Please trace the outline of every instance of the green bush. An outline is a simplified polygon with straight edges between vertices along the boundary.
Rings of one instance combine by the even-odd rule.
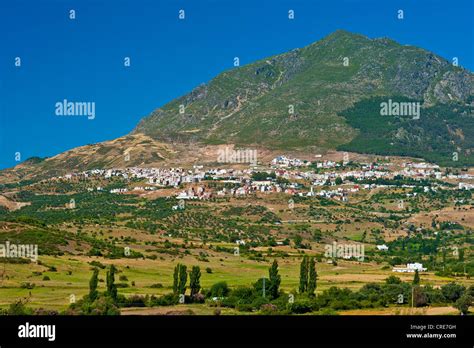
[[[175,295],[171,293],[172,294],[167,294],[162,296],[158,298],[153,297],[151,301],[151,305],[154,306],[168,306],[177,305],[179,302],[179,296]]]
[[[26,307],[24,303],[20,300],[19,300],[9,305],[7,312],[8,315],[32,315],[34,311],[30,308]]]
[[[229,293],[229,288],[227,284],[227,282],[223,281],[221,282],[215,283],[211,288],[209,292],[207,297],[226,297]]]
[[[64,314],[71,315],[120,315],[120,311],[117,305],[111,297],[100,294],[92,303],[88,298],[88,296],[84,296],[84,298],[75,303],[71,304]]]
[[[260,297],[256,297],[252,302],[252,307],[256,309],[260,309],[263,305],[268,304],[270,303],[270,299],[268,297],[264,298],[259,296]]]
[[[25,282],[21,284],[20,287],[26,289],[33,289],[35,286],[35,284],[33,284],[35,283]]]
[[[289,309],[292,313],[299,314],[307,313],[312,311],[312,305],[310,300],[308,299],[297,299],[292,303],[288,305]]]
[[[455,303],[454,307],[458,309],[463,315],[468,314],[469,310],[469,307],[472,306],[473,302],[473,300],[472,296],[467,293],[466,293],[460,297]]]
[[[441,287],[441,291],[445,299],[450,302],[454,302],[458,300],[461,297],[465,290],[465,287],[459,284],[457,284],[453,282],[451,282]]]
[[[254,308],[255,307],[251,304],[237,304],[235,308],[239,311],[242,312],[252,312]]]

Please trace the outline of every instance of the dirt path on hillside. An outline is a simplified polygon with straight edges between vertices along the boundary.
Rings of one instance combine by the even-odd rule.
[[[8,199],[2,195],[0,195],[0,206],[3,206],[7,208],[8,210],[13,211],[17,210],[23,207],[32,204],[29,202],[15,202]]]

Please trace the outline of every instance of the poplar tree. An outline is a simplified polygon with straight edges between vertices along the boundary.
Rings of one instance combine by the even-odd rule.
[[[308,285],[308,257],[305,255],[302,260],[301,264],[300,265],[300,277],[299,292],[302,293],[306,292]]]
[[[317,276],[316,265],[314,260],[314,256],[309,259],[309,277],[307,291],[311,297],[312,296],[313,296],[317,287]]]
[[[187,276],[187,268],[185,265],[178,263],[175,267],[173,277],[173,294],[177,295],[180,294],[184,294],[186,290]]]
[[[179,272],[178,289],[178,293],[184,295],[186,291],[187,275],[187,268],[185,265],[179,264]]]
[[[198,293],[199,293],[200,289],[201,289],[200,284],[201,271],[199,266],[193,266],[190,275],[190,285],[191,297]]]
[[[174,270],[173,279],[173,294],[178,294],[178,285],[179,273],[180,265],[179,263],[175,266]]]
[[[416,268],[414,277],[413,281],[413,285],[418,285],[420,282],[420,278],[418,270]]]
[[[278,264],[276,260],[274,260],[271,267],[269,269],[269,289],[268,287],[269,293],[271,298],[274,299],[278,297],[279,289],[279,287],[281,283],[281,277],[278,273]]]
[[[89,298],[92,302],[93,301],[97,298],[98,294],[97,288],[98,284],[98,278],[99,270],[96,268],[95,268],[92,276],[89,283]]]
[[[107,279],[106,277],[107,283],[107,294],[115,301],[117,298],[117,288],[115,284],[115,275],[116,269],[114,265],[111,265],[109,270],[107,273]]]

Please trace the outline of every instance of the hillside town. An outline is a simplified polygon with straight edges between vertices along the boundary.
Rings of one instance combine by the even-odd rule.
[[[430,182],[423,189],[425,193],[438,190],[470,190],[474,188],[474,175],[462,171],[455,173],[442,171],[438,165],[422,162],[404,162],[397,166],[390,162],[359,163],[344,161],[321,160],[310,162],[282,155],[276,157],[266,166],[238,169],[218,167],[205,169],[203,165],[196,165],[189,169],[179,168],[151,168],[139,167],[104,169],[95,169],[53,178],[55,180],[119,179],[129,181],[129,185],[110,189],[109,192],[114,194],[135,193],[158,190],[162,188],[174,188],[177,199],[208,199],[214,197],[251,195],[258,192],[267,194],[276,193],[303,196],[317,196],[347,202],[351,194],[364,190],[372,190],[396,187],[391,181],[397,178],[414,180],[412,184],[408,183],[400,184],[402,188],[415,188],[415,182]],[[210,188],[205,182],[221,182],[225,187],[218,189]],[[103,191],[103,186],[88,187],[88,191]]]

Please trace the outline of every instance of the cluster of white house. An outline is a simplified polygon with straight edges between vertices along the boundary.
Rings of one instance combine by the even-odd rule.
[[[474,184],[467,183],[461,182],[460,182],[458,186],[459,190],[473,190],[474,188]]]
[[[283,155],[279,156],[278,156],[271,161],[272,166],[284,168],[289,167],[296,167],[307,166],[311,165],[311,162],[303,160],[296,158],[289,158]]]
[[[86,178],[93,177],[102,177],[106,179],[114,177],[121,177],[125,179],[133,178],[146,179],[148,183],[158,186],[178,186],[183,183],[190,183],[197,182],[203,179],[205,175],[205,172],[196,168],[193,170],[187,170],[180,168],[153,168],[131,167],[130,168],[118,169],[95,169],[76,174],[68,174],[63,177],[58,178],[70,179],[81,176]]]
[[[198,186],[197,188],[193,187],[189,187],[188,190],[184,190],[177,194],[176,198],[179,200],[202,199],[207,199],[211,197],[211,192],[208,190],[203,186]]]
[[[359,189],[358,184],[353,187],[348,189],[340,187],[334,190],[322,190],[318,192],[315,192],[312,186],[308,193],[306,193],[306,196],[318,196],[326,198],[330,198],[346,202],[348,201],[348,193],[351,192],[357,192]],[[304,195],[301,193],[299,193],[299,195]]]
[[[202,165],[195,165],[192,169],[174,168],[151,168],[133,167],[122,169],[95,169],[76,174],[68,174],[58,179],[71,180],[80,177],[97,177],[110,178],[114,177],[146,179],[148,186],[139,186],[130,189],[136,191],[152,191],[159,187],[177,187],[183,184],[199,184],[203,179],[208,178],[222,182],[235,184],[233,188],[220,189],[215,193],[219,196],[240,196],[257,192],[294,194],[310,196],[319,196],[346,201],[349,193],[358,191],[362,189],[367,190],[392,187],[391,185],[373,184],[358,184],[358,180],[379,178],[390,179],[397,175],[416,178],[431,177],[444,178],[436,164],[408,162],[402,164],[402,170],[398,171],[391,170],[392,163],[361,163],[359,169],[344,171],[340,169],[319,173],[299,167],[311,165],[311,162],[281,155],[273,159],[271,164],[273,168],[265,169],[269,175],[273,171],[277,177],[287,179],[291,183],[281,184],[274,180],[252,180],[252,174],[259,170],[253,169],[238,169],[215,168],[204,170]],[[180,199],[203,199],[211,197],[211,189],[205,190],[202,186],[196,191],[192,188],[177,194]],[[318,168],[327,168],[344,167],[348,162],[326,161],[315,162]],[[347,181],[344,185],[334,189],[315,192],[312,186],[336,185],[337,178]],[[301,192],[295,180],[305,180],[311,183],[310,191]],[[459,182],[458,190],[469,190],[474,189],[474,183]],[[130,191],[126,188],[117,188],[109,191],[113,193],[124,193]],[[474,179],[471,175],[463,174],[453,176],[456,178]],[[424,187],[424,192],[436,191],[436,187]],[[347,178],[354,178],[353,182],[348,183]],[[97,191],[102,191],[102,187],[96,187]],[[412,185],[402,185],[406,187],[415,187]],[[450,178],[454,175],[450,174],[446,177]],[[94,191],[90,187],[87,191]]]

